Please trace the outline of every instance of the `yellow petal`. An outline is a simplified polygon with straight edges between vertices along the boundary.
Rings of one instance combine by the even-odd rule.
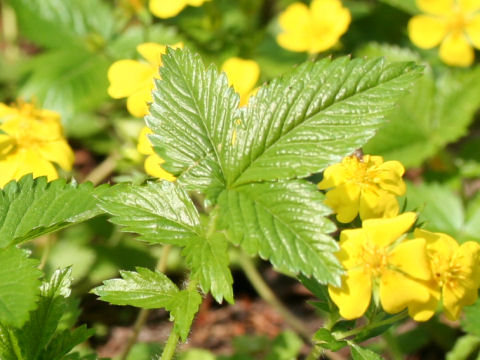
[[[143,88],[129,96],[127,100],[127,109],[133,116],[137,117],[141,117],[145,116],[148,112],[149,106],[148,104],[152,101],[152,96],[151,92],[153,87],[153,82],[151,86]]]
[[[343,184],[325,193],[326,197],[325,204],[333,209],[336,214],[337,220],[343,223],[347,223],[352,221],[358,214],[359,206],[360,186],[353,184]]]
[[[397,215],[399,209],[398,202],[395,196],[385,191],[378,189],[370,190],[367,188],[361,192],[359,206],[359,210],[360,218],[363,220],[375,218],[392,217]]]
[[[425,49],[429,49],[439,45],[446,35],[448,30],[448,24],[446,20],[426,15],[417,15],[410,19],[408,26],[408,33],[411,40],[416,46]]]
[[[54,166],[47,160],[40,156],[37,152],[29,150],[22,150],[18,152],[16,159],[17,163],[18,161],[17,167],[14,177],[17,181],[26,174],[33,173],[33,177],[36,178],[42,176],[46,176],[49,182],[50,181],[57,179],[58,175],[56,170]]]
[[[314,0],[311,4],[311,12],[313,20],[311,42],[309,50],[310,53],[316,53],[327,50],[335,45],[339,39],[347,30],[351,21],[351,16],[349,10],[341,5],[343,4],[338,0]]]
[[[458,0],[460,6],[459,6],[462,12],[474,12],[478,10],[480,10],[480,0]]]
[[[161,56],[166,53],[166,46],[151,42],[146,43],[142,43],[137,46],[137,51],[152,65],[156,67],[160,66],[162,64],[161,60]]]
[[[64,140],[58,140],[56,141],[44,142],[38,147],[38,151],[41,156],[48,161],[57,163],[60,167],[67,171],[71,171],[74,160],[74,154],[71,148],[68,143]]]
[[[424,12],[431,14],[438,15],[450,15],[454,8],[454,0],[416,0],[418,8]]]
[[[187,0],[186,3],[191,6],[196,6],[196,7],[200,6],[205,2],[210,0]]]
[[[344,268],[348,270],[356,267],[361,265],[365,262],[362,257],[363,253],[363,244],[367,244],[368,240],[365,233],[362,229],[348,229],[342,231],[340,237],[340,250],[335,254],[338,259]]]
[[[451,66],[455,66],[464,67],[470,66],[473,62],[474,58],[474,53],[473,49],[468,40],[464,34],[460,32],[452,32],[445,38],[441,45],[440,50],[440,57],[442,61]]]
[[[465,28],[465,30],[468,36],[474,47],[475,47],[480,50],[480,14],[472,18],[468,23]]]
[[[331,286],[328,287],[329,294],[333,302],[338,306],[341,316],[349,320],[361,317],[367,309],[370,303],[371,298],[372,284],[370,276],[363,271],[363,269],[353,269],[348,271],[346,275],[342,277],[342,285],[338,288]]]
[[[402,177],[405,171],[403,165],[398,161],[387,161],[377,167],[378,179],[379,177],[378,185],[384,190],[386,190],[398,196],[404,195],[406,191],[406,187]]]
[[[446,234],[440,233],[431,232],[416,227],[414,234],[415,238],[422,238],[426,240],[428,252],[431,253],[435,252],[440,258],[445,259],[446,262],[450,262],[451,257],[457,250],[459,246],[457,242],[453,238]]]
[[[443,310],[446,316],[451,320],[457,320],[463,307],[468,305],[472,305],[476,300],[478,296],[478,289],[468,289],[461,287],[445,285],[443,289]]]
[[[476,242],[471,241],[467,241],[460,246],[454,254],[452,258],[452,263],[456,264],[461,268],[462,276],[466,281],[467,286],[474,288],[478,288],[480,285],[480,244]]]
[[[149,4],[149,8],[152,13],[156,16],[163,19],[173,17],[180,13],[184,8],[187,4],[185,0],[150,0]]]
[[[0,188],[2,188],[10,181],[15,179],[15,176],[14,176],[17,171],[19,164],[17,160],[16,155],[9,155],[11,156],[4,157],[0,157]]]
[[[318,188],[322,190],[328,189],[339,185],[345,183],[346,179],[348,179],[348,174],[345,167],[343,163],[338,163],[327,167],[324,172],[322,181],[318,184]]]
[[[427,302],[423,303],[412,302],[408,307],[408,312],[411,317],[416,321],[426,321],[430,319],[435,313],[437,309],[440,298],[440,292],[438,288],[439,287],[435,287],[434,283],[428,283],[432,286],[430,289],[430,297]]]
[[[431,280],[431,270],[426,247],[426,240],[421,238],[417,238],[410,240],[404,241],[394,248],[389,254],[388,263],[396,269],[416,279],[427,280]]]
[[[416,219],[416,214],[412,212],[407,212],[392,218],[372,219],[363,221],[362,226],[367,235],[368,238],[379,247],[385,247],[391,244],[407,231],[412,226]]]
[[[383,309],[387,312],[391,314],[399,312],[413,303],[425,303],[430,299],[430,295],[428,287],[422,283],[406,276],[399,272],[390,270],[387,270],[382,273],[380,284],[380,299]]]
[[[241,98],[245,98],[251,91],[254,87],[259,78],[260,70],[258,63],[252,60],[245,60],[237,57],[233,57],[226,60],[223,64],[221,70],[226,73],[230,85],[232,85]]]
[[[165,162],[163,159],[156,154],[154,154],[147,157],[144,164],[145,169],[146,173],[152,176],[160,179],[164,179],[168,181],[175,181],[176,179],[174,175],[168,172],[161,167],[161,164]]]
[[[0,118],[3,118],[7,116],[11,116],[17,114],[18,114],[18,110],[16,108],[12,107],[9,106],[3,103],[0,103]]]
[[[154,154],[154,152],[151,144],[149,139],[148,138],[148,134],[152,134],[153,132],[151,129],[146,126],[144,127],[143,127],[139,135],[137,149],[139,153],[146,155]]]
[[[110,85],[108,89],[108,94],[112,97],[117,99],[129,96],[148,86],[150,87],[156,70],[151,65],[132,60],[121,60],[113,63],[108,70],[108,78],[110,82]]]
[[[296,2],[289,6],[288,6],[286,10],[280,14],[278,20],[281,27],[284,31],[277,36],[277,40],[278,44],[288,50],[301,52],[309,49],[311,37],[312,19],[308,8],[305,4]]]

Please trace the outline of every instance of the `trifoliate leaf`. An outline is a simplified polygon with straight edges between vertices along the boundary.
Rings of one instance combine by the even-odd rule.
[[[9,182],[0,193],[0,247],[5,247],[14,244],[18,244],[47,233],[58,230],[71,224],[81,222],[91,218],[101,213],[97,205],[97,200],[93,195],[100,195],[107,187],[101,186],[96,188],[90,183],[78,185],[74,183],[66,184],[65,180],[59,179],[48,183],[44,176],[33,180],[31,175],[27,175],[17,182]]]
[[[104,281],[103,285],[95,288],[91,291],[99,296],[101,300],[117,305],[129,305],[148,309],[157,308],[167,308],[171,302],[179,291],[176,285],[165,275],[158,271],[154,272],[145,268],[138,267],[137,272],[129,271],[120,271],[122,279],[113,279]]]
[[[202,298],[196,289],[191,289],[187,288],[176,293],[167,308],[174,320],[174,329],[179,334],[183,341],[186,341],[194,317],[197,312],[202,301]]]
[[[33,259],[29,259],[27,251],[11,246],[0,250],[0,324],[17,327],[22,326],[28,318],[29,312],[37,306],[35,302],[39,294],[40,280],[41,272],[37,269],[38,261]],[[0,342],[6,341],[10,342],[9,335],[0,330]],[[13,338],[11,341],[17,341]]]
[[[217,70],[213,65],[206,69],[199,55],[193,55],[187,50],[173,50],[169,49],[166,55],[162,56],[161,79],[156,81],[156,89],[153,94],[154,99],[147,117],[147,123],[154,133],[150,138],[157,151],[166,161],[162,166],[167,170],[177,176],[178,182],[184,185],[189,189],[199,191],[205,191],[209,188],[222,188],[224,184],[223,168],[228,151],[226,149],[230,146],[239,99],[229,85],[225,74],[219,74]]]
[[[191,239],[200,236],[201,232],[199,215],[194,205],[185,190],[177,184],[166,181],[156,182],[150,182],[143,186],[125,185],[121,184],[114,187],[101,199],[100,207],[113,215],[112,222],[124,226],[124,231],[134,232],[140,235],[139,239],[150,242],[159,243],[167,243],[182,246],[187,245]]]
[[[185,257],[189,267],[192,271],[191,278],[197,280],[205,293],[210,290],[214,298],[220,303],[224,297],[228,302],[233,303],[233,288],[232,290],[233,278],[229,269],[228,244],[222,233],[217,233],[207,238],[200,238],[192,239],[182,252]]]
[[[447,144],[458,139],[466,133],[476,111],[480,106],[480,67],[467,72],[449,71],[443,74],[437,79],[431,74],[425,75],[416,85],[411,93],[401,100],[398,109],[387,116],[388,122],[364,148],[365,152],[384,156],[388,160],[397,160],[402,162],[406,168],[419,166],[428,158],[432,156]]]
[[[302,273],[308,276],[313,275],[319,282],[339,284],[342,271],[341,267],[333,253],[338,249],[338,245],[328,234],[335,231],[335,225],[325,218],[332,212],[323,203],[323,196],[314,185],[305,181],[298,180],[289,182],[267,183],[259,183],[240,186],[234,189],[225,190],[219,197],[221,222],[228,230],[231,240],[242,247],[249,254],[259,254],[262,258],[267,259],[277,268],[291,273]]]
[[[235,186],[257,181],[298,178],[322,171],[325,167],[341,159],[363,145],[381,125],[385,116],[412,85],[413,80],[420,76],[420,69],[412,63],[388,63],[383,59],[364,60],[360,59],[351,60],[345,57],[333,61],[325,59],[315,63],[309,62],[301,65],[289,75],[272,81],[269,85],[262,87],[240,114],[234,143],[226,145],[232,148],[228,157],[229,163],[223,166],[227,184]]]

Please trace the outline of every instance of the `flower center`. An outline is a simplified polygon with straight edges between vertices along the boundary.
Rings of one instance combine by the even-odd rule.
[[[452,13],[448,19],[448,28],[449,32],[453,32],[456,33],[461,32],[465,29],[468,24],[469,21],[465,13],[458,9],[452,11]]]
[[[454,287],[457,285],[458,281],[464,279],[464,275],[462,273],[462,269],[461,264],[452,262],[448,259],[443,258],[438,254],[436,254],[431,257],[431,261],[433,273],[434,278],[440,287],[446,286]]]
[[[363,261],[365,269],[370,272],[373,276],[377,277],[381,275],[387,266],[388,262],[386,249],[378,247],[372,244],[368,243],[362,245],[362,252],[361,257]]]

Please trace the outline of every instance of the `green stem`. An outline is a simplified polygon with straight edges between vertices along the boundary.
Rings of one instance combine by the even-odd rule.
[[[171,360],[174,356],[179,339],[179,336],[177,332],[172,328],[168,339],[161,356],[158,360]]]
[[[387,325],[392,324],[407,317],[408,313],[404,311],[381,321],[368,324],[364,326],[353,329],[349,331],[343,332],[334,337],[338,340],[346,339],[345,338],[354,336],[358,334],[363,331],[370,330]]]
[[[132,348],[136,343],[141,330],[144,326],[147,320],[148,316],[150,310],[142,308],[139,312],[133,328],[133,333],[128,342],[120,357],[120,360],[126,360]],[[163,247],[161,256],[157,264],[157,268],[160,272],[164,273],[167,267],[168,255],[172,245],[164,245]]]
[[[101,163],[94,169],[90,172],[84,180],[84,182],[91,181],[95,186],[99,184],[112,174],[116,167],[117,161],[120,155],[114,153],[109,156]]]
[[[266,301],[271,306],[281,315],[289,326],[304,338],[307,343],[311,342],[311,334],[308,330],[307,326],[283,305],[263,279],[249,256],[242,251],[240,251],[238,259],[241,267],[250,282],[262,299]]]

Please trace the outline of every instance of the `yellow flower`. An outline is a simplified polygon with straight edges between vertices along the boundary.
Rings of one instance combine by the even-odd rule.
[[[417,5],[425,14],[415,16],[408,22],[408,31],[411,41],[417,46],[424,49],[430,49],[435,47],[440,44],[440,57],[442,61],[449,65],[466,67],[472,64],[474,59],[474,51],[472,47],[480,49],[480,1],[476,0],[416,0]]]
[[[346,274],[342,277],[342,284],[338,288],[330,285],[328,289],[330,297],[339,308],[340,314],[347,319],[354,319],[362,316],[369,306],[373,292],[385,311],[393,314],[401,311],[413,303],[426,303],[430,297],[429,288],[423,284],[431,279],[431,273],[426,250],[426,240],[421,238],[406,240],[403,234],[415,223],[416,215],[410,212],[391,218],[365,220],[360,229],[343,230],[340,236],[340,250],[337,257],[346,270]]]
[[[480,245],[476,242],[468,241],[460,245],[451,237],[442,233],[435,233],[420,229],[416,229],[414,233],[414,237],[426,239],[427,245],[427,251],[433,276],[432,280],[429,285],[431,288],[429,302],[422,304],[415,304],[408,309],[410,314],[416,321],[426,321],[434,314],[441,297],[443,298],[443,310],[445,314],[449,319],[454,320],[458,319],[462,307],[473,304],[477,298],[480,285]]]
[[[398,212],[398,204],[395,195],[403,195],[405,191],[405,184],[402,179],[404,168],[399,161],[388,161],[384,163],[382,157],[365,155],[361,160],[354,155],[343,158],[341,163],[329,166],[324,173],[324,179],[317,185],[321,190],[333,188],[326,193],[326,199],[325,203],[337,213],[337,220],[344,223],[350,222],[359,214],[361,219],[396,216]]]
[[[279,23],[284,32],[280,33],[277,37],[277,41],[279,45],[290,51],[317,53],[328,49],[334,46],[342,35],[346,32],[351,21],[351,16],[349,10],[343,6],[340,0],[313,0],[309,9],[305,4],[298,2],[292,4],[283,12],[279,15]]]
[[[253,60],[245,60],[237,57],[233,57],[226,60],[223,64],[221,70],[226,73],[230,84],[240,96],[240,106],[244,106],[247,104],[249,97],[255,94],[259,88],[253,89],[259,78],[260,70],[258,63]]]
[[[49,181],[59,178],[57,171],[52,163],[56,163],[62,168],[69,171],[73,167],[74,155],[72,150],[64,138],[59,114],[50,110],[38,109],[31,103],[17,102],[19,104],[10,106],[0,103],[0,118],[1,122],[0,129],[4,133],[0,133],[0,188],[12,180],[18,180],[26,174],[33,173],[33,177],[46,176]]]
[[[187,5],[198,7],[202,5],[206,0],[150,0],[149,5],[150,11],[156,16],[160,18],[168,18],[173,17],[180,13]]]
[[[110,82],[108,93],[111,97],[117,99],[127,97],[127,109],[134,117],[142,117],[148,113],[148,104],[152,99],[151,93],[154,86],[154,79],[159,79],[159,68],[162,64],[161,57],[166,51],[166,46],[153,43],[144,43],[137,46],[137,50],[148,62],[144,62],[127,59],[114,62],[110,67],[108,71],[108,78]],[[181,48],[184,44],[178,43],[170,47],[174,48]]]
[[[154,177],[170,181],[174,181],[176,180],[175,176],[163,169],[161,166],[165,161],[157,154],[155,153],[151,144],[148,138],[148,134],[153,134],[152,130],[145,126],[140,133],[138,140],[137,150],[142,154],[147,155],[144,166],[146,173]]]

